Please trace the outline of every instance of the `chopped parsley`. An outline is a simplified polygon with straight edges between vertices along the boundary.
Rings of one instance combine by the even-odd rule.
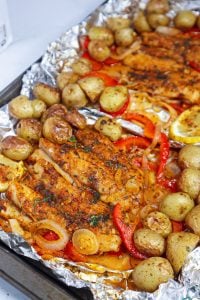
[[[69,142],[76,143],[77,141],[76,137],[72,135],[68,140]]]
[[[83,151],[87,153],[91,152],[92,150],[93,149],[89,146],[85,146],[84,148],[83,146]]]
[[[99,224],[99,222],[104,222],[108,220],[109,219],[109,215],[105,214],[107,215],[91,215],[89,219],[89,222],[90,226],[97,227]]]
[[[110,160],[106,160],[108,161],[105,161],[105,165],[112,168],[119,169],[123,168],[123,165],[121,163]]]

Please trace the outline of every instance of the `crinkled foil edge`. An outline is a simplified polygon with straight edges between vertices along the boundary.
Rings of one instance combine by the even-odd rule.
[[[129,300],[136,299],[141,300],[145,299],[152,300],[167,300],[200,299],[200,247],[196,248],[192,253],[190,253],[179,277],[178,281],[170,280],[166,283],[160,285],[159,289],[153,293],[138,292],[136,291],[119,289],[105,283],[105,276],[96,272],[63,259],[43,260],[35,251],[23,238],[11,233],[6,233],[0,230],[0,239],[8,246],[18,254],[39,261],[53,272],[58,279],[67,285],[78,288],[88,287],[92,292],[94,299],[101,300],[112,300],[116,299],[123,300]],[[62,70],[69,70],[71,64],[78,56],[79,51],[78,36],[86,33],[88,27],[95,24],[100,25],[104,23],[108,16],[121,15],[131,17],[140,9],[145,7],[147,0],[110,0],[100,6],[89,16],[84,21],[67,31],[57,40],[51,43],[47,49],[40,63],[34,64],[28,72],[23,76],[23,84],[21,94],[26,95],[32,99],[32,89],[35,83],[39,81],[55,86],[55,79],[57,74]],[[8,113],[7,105],[0,109],[0,139],[6,136],[14,133],[15,120],[11,118]],[[185,0],[172,0],[170,14],[172,17],[178,9],[191,9],[199,12],[200,0],[187,1]],[[117,272],[108,273],[114,281]],[[124,272],[125,276],[129,276],[129,272]]]

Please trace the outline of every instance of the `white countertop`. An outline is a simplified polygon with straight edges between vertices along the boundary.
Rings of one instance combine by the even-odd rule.
[[[62,34],[67,29],[81,21],[84,18],[98,6],[104,0],[41,0],[7,0],[10,20],[13,36],[13,41],[11,45],[9,45],[7,49],[0,53],[0,91],[8,85],[13,80],[42,55],[47,47],[48,43],[54,40]]]
[[[100,4],[103,0],[38,0],[7,0],[10,20],[13,36],[13,42],[9,45],[7,49],[0,53],[0,91],[2,90],[42,55],[47,47],[48,43],[54,40],[62,34],[67,29],[81,21],[84,18]],[[4,279],[0,278],[0,300],[28,300],[29,298],[13,287],[8,283]]]

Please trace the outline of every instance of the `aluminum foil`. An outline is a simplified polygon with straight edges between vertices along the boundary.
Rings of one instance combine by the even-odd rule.
[[[18,254],[31,258],[42,263],[54,273],[56,277],[67,285],[79,288],[88,287],[92,292],[94,299],[101,300],[112,300],[116,299],[123,300],[141,300],[145,299],[152,300],[181,300],[200,299],[200,247],[196,248],[193,252],[190,253],[179,277],[177,281],[171,280],[164,284],[161,284],[158,290],[153,293],[138,292],[116,288],[108,284],[108,279],[115,283],[126,279],[130,276],[130,272],[118,272],[110,270],[105,270],[105,268],[97,265],[95,270],[90,269],[90,266],[73,263],[63,259],[43,260],[27,242],[19,236],[0,230],[0,239]],[[69,70],[72,62],[78,57],[79,50],[78,35],[86,33],[88,27],[95,24],[102,25],[109,16],[123,15],[132,18],[135,13],[140,9],[144,9],[147,0],[110,0],[103,4],[96,10],[85,20],[64,33],[59,39],[50,44],[42,59],[41,63],[34,64],[31,68],[25,75],[23,79],[23,85],[21,93],[32,98],[32,88],[37,81],[48,83],[54,87],[56,75],[62,70]],[[0,108],[0,140],[5,136],[13,134],[16,121],[9,116],[7,106]],[[183,9],[189,9],[195,11],[200,11],[200,0],[187,1],[185,0],[170,0],[171,8],[169,15],[174,16],[176,11]],[[5,197],[2,193],[1,198]]]

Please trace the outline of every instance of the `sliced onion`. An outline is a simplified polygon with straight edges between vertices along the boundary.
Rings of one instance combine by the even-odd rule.
[[[54,221],[52,220],[47,219],[34,223],[33,232],[33,237],[36,244],[42,248],[46,248],[45,249],[58,251],[64,249],[64,248],[69,240],[69,235],[65,228],[58,224]],[[58,235],[59,238],[57,240],[53,241],[49,241],[47,240],[40,234],[39,230],[50,230],[54,232]]]
[[[144,206],[140,211],[140,216],[143,221],[148,215],[149,214],[154,211],[158,210],[158,205],[154,204],[148,204]]]
[[[158,26],[155,31],[158,33],[171,36],[175,36],[180,33],[182,32],[176,28],[169,27],[165,26]]]
[[[167,122],[163,125],[163,129],[164,129],[168,128],[171,124],[177,117],[178,113],[177,115],[177,112],[171,105],[161,101],[157,101],[159,102],[155,102],[160,106],[161,106],[165,108],[169,111],[170,116]]]
[[[24,235],[24,231],[20,224],[19,223],[16,219],[11,219],[7,220],[9,221],[12,232],[19,235],[23,236]]]
[[[121,54],[117,55],[115,54],[111,54],[110,57],[117,60],[123,60],[126,56],[131,54],[137,51],[141,48],[141,42],[140,40],[136,40],[135,42],[134,40],[134,43],[130,45],[130,47]]]

